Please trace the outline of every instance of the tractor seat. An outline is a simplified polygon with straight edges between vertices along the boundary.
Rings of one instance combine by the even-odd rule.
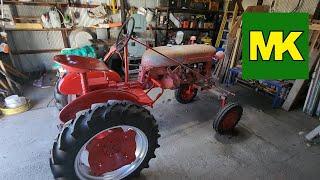
[[[58,63],[66,69],[67,71],[72,72],[79,73],[83,73],[91,71],[107,71],[109,70],[105,63],[94,58],[78,56],[74,55],[58,55],[54,56],[54,61]]]

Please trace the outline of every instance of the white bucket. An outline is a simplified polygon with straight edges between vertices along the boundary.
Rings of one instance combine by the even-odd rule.
[[[5,106],[9,108],[16,108],[23,105],[27,103],[26,100],[26,98],[24,97],[20,97],[17,95],[14,95],[10,96],[6,98],[5,99]]]

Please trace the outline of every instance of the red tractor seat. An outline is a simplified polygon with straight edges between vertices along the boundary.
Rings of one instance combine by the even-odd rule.
[[[54,57],[54,61],[62,65],[68,72],[83,73],[91,71],[107,71],[109,70],[105,63],[94,58],[78,56],[74,55],[57,55],[55,56]]]

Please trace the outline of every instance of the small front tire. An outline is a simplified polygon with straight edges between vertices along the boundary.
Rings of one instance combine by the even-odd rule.
[[[233,131],[235,127],[238,123],[242,116],[243,112],[243,107],[236,103],[230,103],[223,107],[218,113],[213,123],[213,127],[217,133],[222,134]]]
[[[58,89],[60,78],[56,81],[54,88],[54,95],[55,105],[60,112],[68,103],[68,96],[60,93],[59,88]]]

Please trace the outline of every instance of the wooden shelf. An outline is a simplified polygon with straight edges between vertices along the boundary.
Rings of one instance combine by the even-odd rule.
[[[4,2],[4,4],[19,5],[25,5],[40,6],[50,6],[57,5],[55,6],[61,5],[65,5],[68,3],[60,2],[33,2],[35,1],[27,2],[18,1],[8,0],[4,0],[3,4]]]
[[[5,30],[8,31],[65,31],[63,30],[70,31],[74,30],[76,29],[66,28],[47,28],[39,29],[23,28],[19,29],[13,28],[9,28]]]
[[[40,49],[36,50],[22,50],[10,52],[14,55],[27,54],[35,54],[46,53],[59,52],[63,49]]]
[[[71,31],[79,29],[110,29],[108,28],[89,27],[80,27],[78,28],[47,28],[39,29],[23,28],[9,28],[5,30],[7,31]]]
[[[24,50],[14,51],[10,52],[14,55],[27,54],[33,54],[48,53],[59,52],[63,49],[61,48],[59,49],[45,49],[29,50]],[[92,43],[96,45],[101,44],[103,44],[109,46],[114,45],[116,41],[116,39],[112,39],[104,40],[94,39],[96,40],[91,40]]]
[[[93,8],[99,6],[99,5],[81,4],[77,3],[73,4],[69,4],[65,2],[41,2],[37,1],[25,2],[13,0],[4,0],[4,4],[19,5],[39,6],[56,6],[65,7],[69,6],[71,7],[88,8]],[[104,6],[110,6],[106,4],[101,4]],[[121,7],[116,7],[119,8]]]
[[[160,7],[156,8],[158,11],[163,12],[167,12],[168,10],[173,13],[181,13],[196,14],[202,14],[206,15],[207,14],[219,13],[219,11],[206,10],[190,9],[171,9],[167,7]]]
[[[84,27],[68,28],[44,28],[40,29],[24,28],[7,28],[6,31],[72,31],[78,29],[108,29],[116,27],[121,27],[122,23],[118,22],[119,23],[111,23],[109,24],[109,28],[103,27]]]
[[[212,28],[205,28],[207,29],[203,28],[192,28],[194,29],[190,28],[170,28],[167,30],[180,31],[202,31],[200,32],[209,31],[213,31],[216,29]]]
[[[116,43],[116,39],[111,38],[111,39],[104,40],[98,39],[96,39],[90,40],[92,44],[97,45],[104,45],[111,46],[115,44]]]
[[[171,31],[169,30],[174,31],[201,31],[199,32],[213,31],[216,29],[212,28],[170,28],[167,30]],[[153,30],[166,30],[166,28],[160,27],[156,28],[153,28]]]

